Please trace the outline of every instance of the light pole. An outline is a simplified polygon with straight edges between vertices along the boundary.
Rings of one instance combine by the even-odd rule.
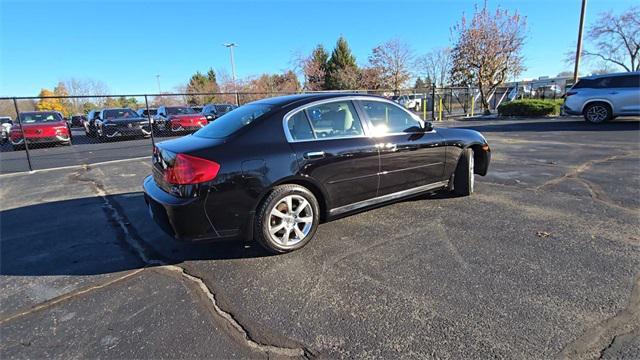
[[[161,94],[160,79],[159,81],[160,75],[158,74],[156,75],[158,90],[158,94]]]
[[[226,43],[222,45],[230,49],[230,58],[232,70],[232,78],[235,86],[236,76],[235,66],[234,57],[233,48],[237,46],[237,44],[233,43]]]
[[[576,84],[578,79],[578,75],[580,59],[582,50],[582,42],[584,22],[586,7],[587,0],[582,0],[581,14],[580,16],[579,29],[577,45],[575,61],[573,80],[573,83]]]

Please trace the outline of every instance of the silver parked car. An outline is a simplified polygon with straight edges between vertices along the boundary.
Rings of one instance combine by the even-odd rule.
[[[640,116],[640,72],[628,72],[593,76],[582,78],[566,93],[563,109],[564,113],[574,115],[583,115],[586,120],[593,123],[601,123],[619,116]]]

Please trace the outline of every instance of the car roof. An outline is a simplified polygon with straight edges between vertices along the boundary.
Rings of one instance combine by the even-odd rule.
[[[630,75],[640,75],[640,71],[635,71],[633,72],[625,72],[613,73],[597,75],[593,75],[580,78],[582,79],[595,79],[602,78],[619,76]]]
[[[320,100],[324,100],[328,99],[355,96],[369,97],[377,99],[387,99],[377,95],[346,92],[334,93],[314,93],[304,94],[288,95],[269,98],[262,99],[252,103],[274,105],[280,107],[282,107],[294,104],[302,104]]]

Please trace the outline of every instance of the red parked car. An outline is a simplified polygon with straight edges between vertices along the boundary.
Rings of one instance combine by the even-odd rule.
[[[154,117],[154,130],[169,133],[186,133],[193,132],[207,125],[208,123],[206,117],[187,106],[162,106],[158,108],[157,113]]]
[[[36,111],[34,112],[24,112],[20,113],[20,126],[17,120],[11,129],[9,138],[14,150],[19,150],[24,148],[25,137],[29,145],[42,144],[56,144],[71,145],[72,138],[70,129],[67,123],[61,116],[59,112],[51,111]]]

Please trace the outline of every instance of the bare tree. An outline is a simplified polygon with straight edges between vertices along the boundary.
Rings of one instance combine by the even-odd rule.
[[[443,47],[439,48],[436,48],[424,55],[418,58],[416,62],[416,67],[425,73],[427,78],[436,86],[444,86],[449,83],[452,61],[452,49],[448,47]]]
[[[640,58],[638,57],[640,48],[640,12],[640,6],[636,6],[630,8],[618,16],[614,15],[611,11],[600,14],[598,18],[590,28],[587,35],[589,40],[594,43],[592,50],[584,50],[583,55],[597,58],[620,67],[628,71],[636,71],[640,70]]]
[[[104,82],[97,80],[85,78],[86,79],[71,78],[61,80],[69,96],[89,96],[93,95],[98,96],[103,96],[108,94],[109,90],[107,86]],[[75,113],[83,113],[86,103],[102,104],[106,100],[103,98],[72,98],[70,100],[72,111]]]
[[[403,88],[411,77],[414,55],[409,45],[397,39],[392,39],[374,48],[369,59],[372,68],[377,68],[382,75],[383,82],[382,87],[390,88],[397,92],[399,89]]]
[[[452,52],[452,81],[462,85],[475,85],[479,88],[482,106],[486,115],[489,111],[489,95],[510,77],[519,75],[523,69],[523,58],[521,53],[524,42],[524,33],[526,26],[526,20],[517,11],[512,14],[499,8],[492,12],[488,10],[486,2],[482,8],[476,7],[473,17],[468,20],[464,15],[458,24],[452,29],[452,33],[457,34],[457,40]]]

